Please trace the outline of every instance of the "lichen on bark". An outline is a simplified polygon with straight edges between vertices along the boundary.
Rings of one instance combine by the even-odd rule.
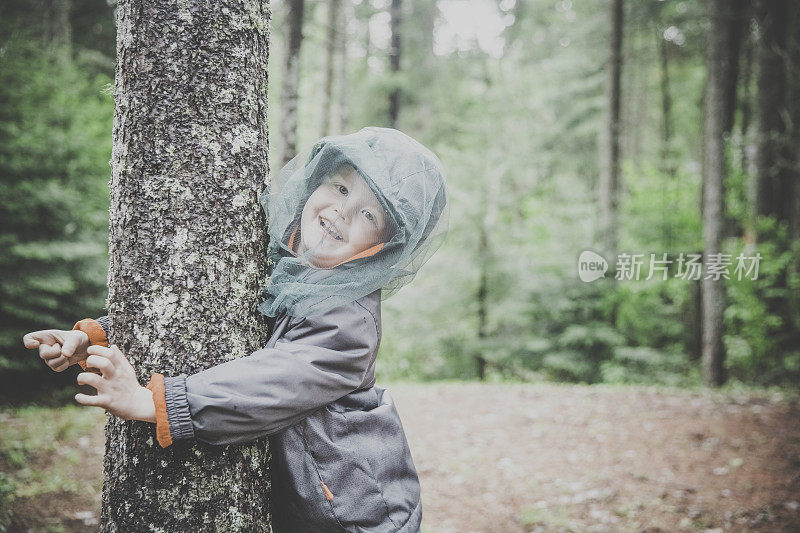
[[[267,227],[257,197],[268,181],[267,79],[269,4],[267,0],[178,2],[136,0],[117,2],[117,60],[114,88],[115,107],[111,180],[109,297],[110,341],[119,346],[131,361],[143,384],[154,371],[168,375],[191,374],[229,359],[246,356],[266,344],[266,322],[256,309],[267,280]],[[266,438],[245,445],[213,446],[197,441],[178,441],[164,450],[156,443],[154,424],[108,417],[101,530],[111,532],[154,531],[271,531],[269,450]]]

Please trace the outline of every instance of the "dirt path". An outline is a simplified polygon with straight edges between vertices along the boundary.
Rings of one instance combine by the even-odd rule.
[[[626,531],[800,531],[800,404],[782,401],[779,396],[733,398],[711,393],[548,385],[398,384],[390,388],[404,424],[423,485],[424,533],[575,531],[619,532]]]
[[[423,486],[423,533],[636,532],[690,531],[723,532],[800,532],[800,402],[784,400],[778,395],[732,397],[715,393],[553,385],[415,384],[381,384],[390,390],[402,418]],[[17,519],[10,531],[96,531],[99,515],[105,416],[99,411],[91,430],[61,441],[55,455],[47,453],[28,466],[39,477],[53,477],[74,488],[16,500],[12,510]],[[3,415],[6,429],[23,422],[12,415]],[[59,455],[64,450],[80,450],[80,457],[68,457]],[[64,412],[55,409],[50,414],[56,421]]]

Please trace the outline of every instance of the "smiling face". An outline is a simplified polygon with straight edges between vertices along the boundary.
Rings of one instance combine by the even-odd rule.
[[[351,165],[342,165],[337,172],[327,177],[311,195],[306,202],[302,212],[300,226],[300,241],[295,247],[298,254],[310,252],[309,261],[318,268],[331,268],[383,241],[388,223],[387,216],[371,189],[357,171]]]

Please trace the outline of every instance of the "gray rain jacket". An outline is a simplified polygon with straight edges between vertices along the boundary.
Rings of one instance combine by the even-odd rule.
[[[172,441],[194,438],[215,445],[243,443],[269,435],[273,461],[273,523],[278,533],[383,532],[418,533],[422,516],[419,481],[403,428],[389,391],[375,384],[374,368],[381,337],[380,289],[368,295],[315,317],[277,316],[267,345],[246,357],[235,359],[188,376],[165,377],[165,398]]]

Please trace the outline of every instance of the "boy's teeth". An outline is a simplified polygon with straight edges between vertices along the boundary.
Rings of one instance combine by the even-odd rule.
[[[329,226],[325,221],[324,219],[320,218],[320,223],[323,228],[324,229],[332,236],[337,240],[341,240],[340,236],[333,227],[334,226]]]

